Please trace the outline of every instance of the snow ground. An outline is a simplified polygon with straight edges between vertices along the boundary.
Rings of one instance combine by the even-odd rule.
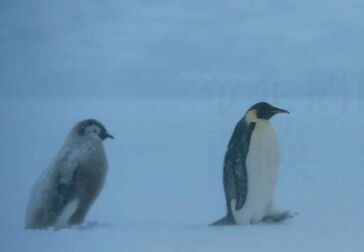
[[[0,183],[0,203],[1,207],[0,224],[0,251],[220,251],[224,250],[235,251],[360,251],[364,250],[363,183],[364,170],[361,165],[364,161],[363,147],[364,120],[362,116],[364,104],[361,100],[333,98],[329,99],[292,99],[272,98],[268,102],[291,111],[291,115],[276,116],[272,121],[280,142],[281,158],[280,176],[276,196],[276,204],[279,209],[298,212],[299,216],[277,225],[262,225],[238,227],[210,227],[206,225],[225,214],[221,177],[224,152],[233,128],[248,107],[261,98],[215,99],[123,99],[68,100],[40,99],[0,99],[1,126],[0,131],[1,172]],[[106,185],[86,219],[100,223],[91,228],[54,231],[23,231],[25,208],[31,187],[40,173],[50,162],[61,146],[68,132],[75,122],[88,117],[98,118],[117,139],[104,141],[110,168]]]

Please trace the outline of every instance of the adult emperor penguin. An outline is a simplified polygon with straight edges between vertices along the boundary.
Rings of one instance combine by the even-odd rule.
[[[290,216],[288,212],[280,213],[274,213],[272,210],[272,199],[276,184],[278,172],[278,146],[275,133],[269,122],[270,118],[279,113],[289,113],[288,111],[273,106],[265,102],[260,102],[251,107],[237,124],[231,138],[225,155],[223,173],[223,180],[226,200],[227,212],[226,216],[211,225],[232,225],[236,224],[240,225],[251,224],[266,220],[273,221],[279,221]]]
[[[93,119],[87,119],[76,124],[69,134],[62,148],[51,165],[41,176],[33,188],[26,212],[26,229],[41,229],[49,227],[53,227],[57,229],[82,223],[89,209],[101,190],[103,186],[107,170],[107,161],[102,142],[107,138],[113,138],[101,123]]]

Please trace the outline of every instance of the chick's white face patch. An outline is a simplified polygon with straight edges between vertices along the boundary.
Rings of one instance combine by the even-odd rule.
[[[85,128],[85,135],[89,136],[95,139],[101,139],[100,136],[101,130],[98,126],[94,125],[90,125]]]

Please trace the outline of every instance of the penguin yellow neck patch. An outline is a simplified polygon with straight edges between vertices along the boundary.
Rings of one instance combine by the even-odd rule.
[[[253,110],[249,110],[247,113],[246,118],[248,122],[256,122],[258,120],[257,115],[257,110],[255,109],[251,109]]]

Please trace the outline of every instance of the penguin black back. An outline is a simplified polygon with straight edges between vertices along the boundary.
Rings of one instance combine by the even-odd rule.
[[[255,122],[248,123],[244,116],[236,125],[228,145],[224,160],[223,175],[223,180],[226,202],[227,212],[225,217],[211,224],[212,225],[231,225],[236,224],[232,214],[230,201],[236,198],[236,210],[240,209],[245,203],[248,191],[247,184],[247,176],[245,164],[246,164],[246,157],[249,150],[249,147],[251,135],[255,127]]]

